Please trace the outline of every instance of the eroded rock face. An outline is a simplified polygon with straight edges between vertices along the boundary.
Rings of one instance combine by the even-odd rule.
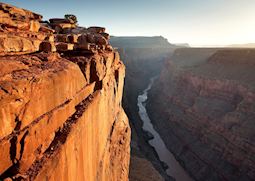
[[[225,50],[213,49],[181,49],[176,51],[174,55],[165,66],[158,81],[155,84],[150,92],[147,107],[148,112],[157,130],[161,135],[168,147],[183,164],[183,165],[195,179],[203,181],[208,180],[255,180],[255,174],[254,138],[255,128],[254,122],[255,118],[255,107],[254,103],[255,99],[254,85],[255,79],[255,50],[251,49],[229,49]],[[195,54],[195,58],[192,58],[191,54]]]
[[[13,36],[10,29],[5,29],[0,37],[4,37],[0,52],[0,67],[0,179],[49,180],[117,180],[128,180],[130,151],[130,130],[128,120],[121,106],[125,72],[125,67],[119,58],[118,53],[113,50],[90,51],[74,50],[72,44],[77,42],[77,35],[61,35],[67,42],[54,39],[60,35],[52,35],[53,31],[43,32],[36,32],[46,35],[41,40],[36,51],[31,48],[36,42],[30,36],[31,30],[19,29],[21,27],[13,27],[18,29]],[[31,19],[38,19],[42,17],[28,11],[7,5],[1,4],[2,9],[8,14],[13,14]],[[102,45],[96,40],[93,45],[98,47]],[[33,24],[34,29],[37,24]],[[100,35],[92,34],[96,37]]]
[[[45,32],[39,31],[41,26],[40,23],[42,16],[27,10],[18,8],[4,3],[0,3],[0,41],[0,55],[22,54],[35,52],[39,50],[40,43],[44,40],[47,35]]]
[[[42,19],[42,16],[40,15],[27,10],[18,8],[8,4],[2,3],[0,3],[1,19],[0,17],[1,28],[14,28],[22,30],[28,30],[36,32],[38,32],[38,31],[40,27],[39,21]]]
[[[0,16],[0,55],[13,55],[31,53],[39,51],[52,52],[56,51],[56,48],[60,52],[73,51],[71,50],[84,51],[87,53],[96,53],[101,52],[105,50],[111,51],[113,50],[111,46],[108,41],[110,37],[105,31],[105,28],[101,27],[91,27],[87,28],[81,27],[77,27],[76,23],[68,19],[56,18],[50,19],[49,22],[42,21],[42,16],[27,10],[21,9],[7,4],[1,3],[0,8],[1,15]]]

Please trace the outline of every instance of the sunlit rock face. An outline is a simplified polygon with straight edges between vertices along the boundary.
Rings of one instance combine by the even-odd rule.
[[[255,50],[251,49],[187,49],[178,49],[165,65],[159,79],[155,81],[155,83],[150,91],[147,106],[147,111],[155,127],[167,145],[168,149],[180,160],[182,164],[195,179],[203,181],[208,180],[255,180],[255,158],[254,154],[255,150],[255,141],[254,137],[255,129],[255,83]]]
[[[51,24],[47,27],[39,22],[42,17],[32,12],[1,3],[0,10],[4,12],[4,18],[0,19],[1,26],[0,41],[0,67],[0,179],[49,180],[128,180],[130,152],[130,129],[128,120],[122,108],[122,92],[124,84],[125,68],[116,51],[111,48],[105,28],[93,27],[87,29],[74,26],[61,29],[61,35],[56,33]]]

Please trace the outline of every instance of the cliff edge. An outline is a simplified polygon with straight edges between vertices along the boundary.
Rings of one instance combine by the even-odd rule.
[[[128,120],[122,108],[122,93],[124,82],[125,68],[117,53],[109,43],[109,35],[105,32],[105,28],[97,27],[84,28],[78,27],[72,20],[55,18],[43,23],[41,15],[0,2],[1,17],[0,22],[0,125],[0,179],[5,180],[114,180],[128,180],[130,152],[130,129]]]

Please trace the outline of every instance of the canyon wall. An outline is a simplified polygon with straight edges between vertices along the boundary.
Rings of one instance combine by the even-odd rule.
[[[0,3],[1,18],[0,41],[0,174],[0,180],[100,180],[110,181],[128,180],[130,152],[130,129],[128,119],[122,107],[122,92],[124,84],[125,67],[120,58],[118,52],[114,50],[108,42],[109,37],[104,28],[96,27],[87,28],[78,27],[68,19],[52,19],[46,24],[42,22],[42,16],[26,10],[2,3]]]
[[[130,180],[148,181],[157,180],[173,180],[166,175],[163,165],[160,161],[155,151],[148,143],[148,138],[147,133],[143,131],[142,127],[143,123],[138,114],[137,98],[148,85],[151,77],[158,75],[161,70],[166,57],[170,56],[173,51],[176,47],[168,42],[165,38],[159,36],[157,37],[111,37],[110,41],[113,47],[116,47],[127,69],[126,74],[123,99],[123,106],[129,118],[132,132],[131,150],[131,155]]]
[[[159,79],[155,83],[149,93],[149,98],[147,104],[147,110],[156,130],[158,131],[169,149],[193,177],[195,180],[204,181],[211,180],[246,181],[255,180],[255,95],[255,49],[192,49],[186,48],[176,50],[174,54],[165,65]]]

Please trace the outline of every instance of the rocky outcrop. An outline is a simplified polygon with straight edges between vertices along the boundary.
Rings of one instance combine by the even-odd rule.
[[[20,53],[22,54],[34,52],[39,50],[39,46],[41,42],[47,35],[43,32],[39,32],[40,27],[40,23],[42,16],[27,10],[17,8],[8,4],[0,3],[0,41],[0,55],[15,54]]]
[[[195,179],[203,181],[208,180],[255,180],[255,159],[254,155],[255,147],[254,133],[255,129],[254,125],[255,115],[254,105],[255,97],[254,87],[255,77],[255,49],[178,49],[167,63],[164,68],[159,79],[152,88],[149,94],[149,100],[147,106],[147,110],[152,120],[155,127],[160,134],[169,149]]]
[[[9,55],[24,54],[31,53],[39,51],[52,52],[56,51],[60,52],[71,51],[84,51],[84,53],[95,53],[99,51],[103,52],[104,50],[111,51],[113,50],[109,42],[109,35],[105,32],[105,28],[97,27],[91,27],[87,28],[79,27],[73,22],[71,20],[67,19],[56,18],[50,19],[50,23],[42,21],[42,16],[34,13],[27,10],[17,8],[8,4],[0,3],[0,9],[1,13],[0,24],[1,24],[0,31],[0,55]]]
[[[118,180],[128,180],[130,151],[130,130],[128,120],[121,106],[122,96],[122,91],[124,84],[125,68],[117,52],[111,48],[103,48],[103,45],[111,47],[101,31],[97,32],[93,27],[85,33],[73,34],[53,34],[54,30],[39,24],[36,30],[31,27],[32,21],[39,22],[42,17],[32,12],[1,3],[1,10],[6,18],[0,18],[2,30],[1,37],[8,37],[1,40],[0,59],[0,162],[0,180],[8,179],[19,180]],[[94,47],[84,49],[79,46],[86,45]],[[34,46],[37,39],[39,43]]]

